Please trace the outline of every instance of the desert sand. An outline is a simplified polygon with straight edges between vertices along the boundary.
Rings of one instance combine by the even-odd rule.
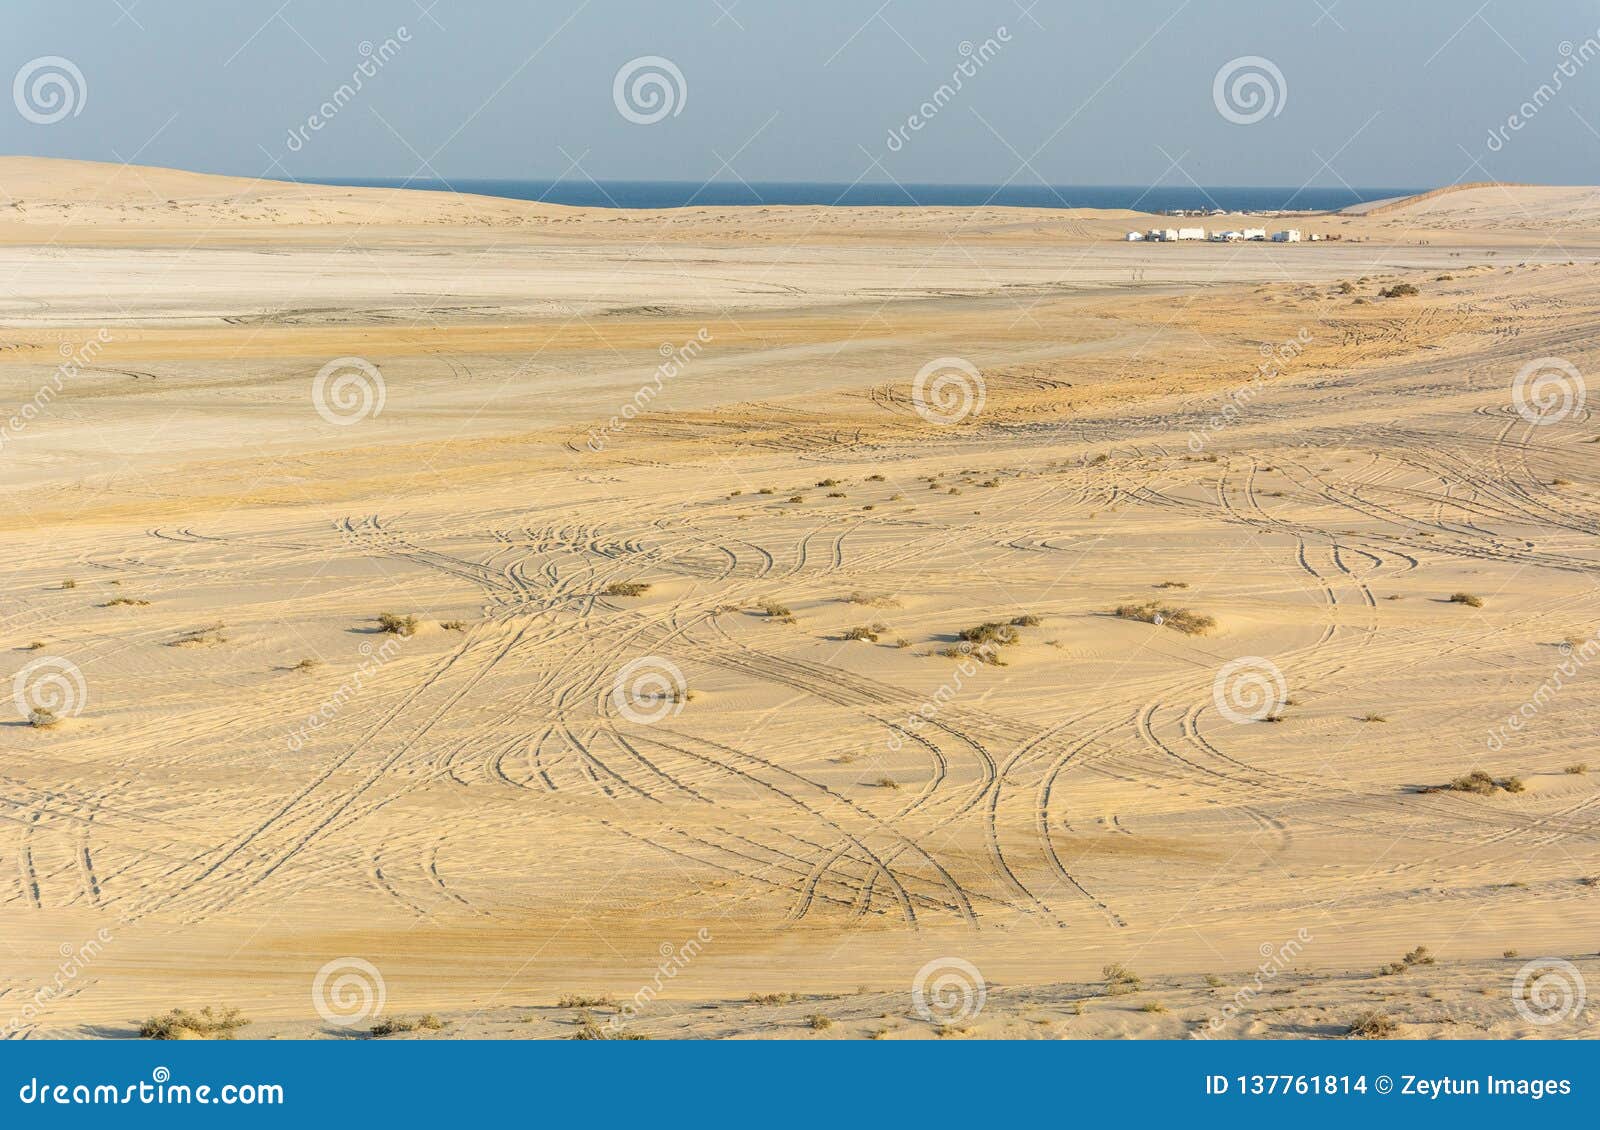
[[[1585,188],[1476,187],[1339,215],[1268,222],[1341,237],[1335,243],[1147,245],[1117,239],[1159,221],[1133,212],[774,208],[612,212],[424,192],[303,186],[77,162],[0,158],[0,548],[6,724],[0,726],[0,1022],[13,1037],[122,1036],[167,1008],[240,1007],[257,1035],[351,1037],[387,1017],[441,1016],[430,1036],[571,1036],[586,1024],[663,1036],[1336,1036],[1376,1007],[1406,1036],[1600,1036],[1593,1006],[1516,1008],[1533,959],[1564,959],[1580,984],[1600,925],[1600,769],[1593,710],[1600,697],[1600,434],[1581,377],[1599,370],[1600,194]],[[1477,792],[1438,788],[1477,770],[1496,782]],[[994,640],[965,653],[959,633],[987,623]]]

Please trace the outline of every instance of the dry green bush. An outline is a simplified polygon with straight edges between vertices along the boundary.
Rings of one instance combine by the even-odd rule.
[[[1380,1039],[1390,1037],[1398,1031],[1398,1023],[1386,1014],[1377,1010],[1369,1010],[1359,1014],[1346,1030],[1350,1037],[1365,1039]]]
[[[1484,603],[1482,598],[1474,594],[1465,592],[1455,592],[1449,598],[1449,602],[1468,606],[1474,608],[1482,608]]]
[[[160,1040],[199,1039],[232,1040],[234,1033],[250,1023],[237,1008],[221,1008],[214,1010],[208,1006],[195,1013],[177,1007],[165,1014],[149,1018],[141,1026],[138,1033],[140,1038]]]
[[[418,619],[412,614],[401,615],[388,612],[378,614],[377,620],[380,630],[385,633],[393,634],[403,637],[408,637],[414,634],[418,626]]]
[[[650,590],[651,586],[649,583],[616,581],[607,585],[602,595],[614,597],[635,597],[643,595]]]
[[[1168,627],[1187,635],[1202,635],[1211,631],[1216,623],[1213,617],[1177,607],[1158,601],[1149,601],[1137,604],[1123,604],[1113,610],[1117,617]]]

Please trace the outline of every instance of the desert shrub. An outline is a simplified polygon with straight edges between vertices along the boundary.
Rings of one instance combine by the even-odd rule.
[[[1155,601],[1148,601],[1143,603],[1119,605],[1113,612],[1119,617],[1171,628],[1187,635],[1201,635],[1213,630],[1216,622],[1212,617]]]
[[[885,476],[881,474],[873,474],[866,477],[866,481],[871,482],[881,482],[886,481]]]
[[[818,488],[828,488],[840,485],[839,480],[829,477],[815,483]]]
[[[1413,296],[1419,293],[1418,289],[1410,283],[1399,283],[1379,291],[1379,297],[1386,298],[1393,298]]]
[[[75,589],[78,586],[76,580],[72,578],[68,578],[61,581],[60,588],[67,590]]]
[[[807,1026],[815,1030],[826,1030],[831,1028],[834,1024],[833,1019],[825,1015],[819,1013],[810,1015],[806,1019]]]
[[[48,645],[42,640],[33,640],[21,648],[21,650],[28,651],[36,651],[44,648]]]
[[[1148,1013],[1165,1013],[1169,1010],[1161,1001],[1149,1001],[1141,1006],[1140,1011]]]
[[[1108,995],[1117,995],[1134,992],[1142,986],[1142,978],[1122,963],[1111,963],[1103,967],[1102,974],[1106,982]]]
[[[845,598],[849,603],[884,608],[900,606],[900,601],[890,594],[871,594],[858,591],[854,591]]]
[[[831,498],[844,498],[848,497],[846,493],[842,491],[831,491],[827,493],[826,497]]]
[[[793,620],[793,613],[788,606],[774,600],[765,600],[759,606],[762,612],[771,619],[786,620]]]
[[[61,722],[61,718],[48,708],[40,707],[31,710],[28,715],[28,724],[38,729],[46,729],[56,726]]]
[[[619,581],[608,584],[602,595],[617,597],[636,597],[647,593],[651,588],[650,584],[641,582],[627,582]]]
[[[877,787],[893,790],[901,789],[901,785],[892,777],[886,775],[880,777],[874,782]]]
[[[775,493],[775,489],[770,487],[764,487],[759,489],[757,493],[761,495],[772,495]]]
[[[1039,616],[1032,614],[1024,614],[1013,618],[1010,622],[1011,626],[1020,627],[1037,627],[1043,622]]]
[[[1457,778],[1442,786],[1427,786],[1420,790],[1425,793],[1448,791],[1461,792],[1487,796],[1499,791],[1518,793],[1525,791],[1526,786],[1519,776],[1510,776],[1497,779],[1484,770],[1476,770],[1468,774]]]
[[[454,619],[441,622],[441,628],[450,631],[465,631],[467,627],[466,621]]]
[[[1010,624],[996,621],[979,624],[974,627],[963,629],[958,634],[958,638],[964,642],[976,645],[990,645],[1007,646],[1018,642],[1018,634]]]
[[[138,1033],[140,1038],[157,1040],[200,1039],[231,1040],[237,1030],[251,1023],[235,1008],[220,1008],[215,1011],[208,1006],[195,1013],[176,1007],[165,1014],[149,1018],[141,1026]]]
[[[1376,713],[1368,713],[1359,720],[1368,723],[1386,723],[1388,720],[1386,716]]]
[[[1566,766],[1564,772],[1570,775],[1581,775],[1588,773],[1588,767],[1586,763],[1579,762]]]
[[[125,606],[147,606],[151,603],[147,600],[124,597],[116,597],[100,605],[103,608],[107,608]]]
[[[291,669],[304,672],[313,670],[318,668],[322,665],[322,661],[318,659],[310,657],[306,657],[298,661]]]
[[[1344,280],[1339,284],[1339,288],[1340,293],[1348,294],[1354,292],[1356,288],[1354,284],[1348,280]]]
[[[1483,599],[1477,595],[1465,592],[1455,592],[1449,598],[1449,602],[1468,606],[1474,608],[1483,608]]]
[[[1160,583],[1156,587],[1162,589],[1187,589],[1189,586],[1187,582],[1167,580]]]
[[[1369,1010],[1360,1014],[1350,1025],[1347,1030],[1349,1037],[1365,1039],[1381,1039],[1394,1035],[1398,1030],[1398,1024],[1385,1013],[1375,1010]]]
[[[843,639],[849,641],[856,641],[863,640],[878,643],[881,634],[887,630],[886,626],[881,623],[874,623],[869,625],[859,626],[847,630],[843,635]]]
[[[207,627],[195,629],[169,641],[169,646],[180,647],[195,647],[210,646],[226,642],[228,638],[222,634],[225,625],[219,622]]]
[[[609,994],[598,996],[592,996],[577,994],[569,994],[559,999],[557,1007],[578,1009],[598,1007],[615,1008],[617,1003],[614,997]]]
[[[404,637],[412,636],[418,628],[418,620],[413,614],[402,615],[386,612],[378,614],[377,619],[380,631]]]

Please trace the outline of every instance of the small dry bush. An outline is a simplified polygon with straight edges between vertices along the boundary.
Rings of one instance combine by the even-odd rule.
[[[847,641],[869,641],[875,643],[879,641],[881,634],[887,631],[886,625],[877,622],[867,625],[854,627],[845,631],[842,638]]]
[[[615,597],[635,597],[643,595],[649,591],[651,587],[649,583],[619,581],[610,583],[604,590],[604,595]]]
[[[196,1013],[175,1007],[165,1014],[149,1018],[141,1026],[138,1033],[140,1038],[159,1040],[199,1039],[230,1040],[234,1038],[234,1033],[250,1023],[237,1008],[203,1008]]]
[[[1455,592],[1449,598],[1450,603],[1460,604],[1475,608],[1482,608],[1484,603],[1482,598],[1474,594],[1465,592]]]
[[[1350,1037],[1364,1039],[1380,1039],[1390,1037],[1398,1031],[1398,1023],[1385,1013],[1377,1010],[1369,1010],[1359,1014],[1346,1030]]]
[[[557,1007],[566,1008],[593,1008],[597,1007],[614,1008],[618,1005],[613,995],[590,996],[578,994],[569,994],[559,999]]]
[[[61,723],[61,718],[48,708],[40,707],[31,710],[28,715],[28,724],[37,729],[49,729]]]
[[[1142,985],[1142,978],[1128,967],[1120,963],[1111,963],[1103,967],[1102,974],[1107,984],[1108,995],[1118,995],[1137,991]]]
[[[388,612],[383,612],[378,615],[377,619],[380,631],[404,637],[412,636],[418,628],[418,619],[412,614],[401,615]]]
[[[1213,617],[1177,607],[1158,601],[1148,601],[1143,603],[1119,605],[1113,612],[1117,617],[1168,627],[1187,635],[1202,635],[1211,631],[1216,623]]]

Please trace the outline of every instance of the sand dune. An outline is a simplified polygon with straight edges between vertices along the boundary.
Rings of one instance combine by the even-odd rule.
[[[238,1005],[265,1035],[366,1031],[360,1004],[330,1021],[318,971],[354,968],[394,1015],[443,1014],[457,1036],[571,1036],[582,998],[650,999],[638,1027],[646,1035],[1179,1035],[1204,1030],[1273,952],[1272,996],[1252,991],[1217,1035],[1338,1036],[1366,1008],[1388,1009],[1405,1035],[1595,1035],[1592,1012],[1536,1023],[1512,998],[1526,961],[1589,953],[1600,908],[1592,718],[1600,675],[1595,419],[1572,376],[1596,370],[1595,228],[1585,189],[1481,188],[1318,224],[1344,238],[1315,246],[1118,244],[1137,214],[938,209],[708,209],[622,214],[435,194],[287,186],[157,170],[0,160],[0,399],[4,412],[3,651],[23,701],[49,693],[60,723],[0,725],[1,1024],[21,1035],[117,1035],[166,1006]],[[913,987],[970,967],[987,991],[976,1016],[923,1011]],[[1477,769],[1521,789],[1433,791]],[[1564,360],[1536,390],[1517,374],[1541,357]],[[1141,986],[1110,992],[1102,966],[1136,968]],[[1378,976],[1419,944],[1439,963]],[[418,618],[413,635],[383,633],[383,612]]]

